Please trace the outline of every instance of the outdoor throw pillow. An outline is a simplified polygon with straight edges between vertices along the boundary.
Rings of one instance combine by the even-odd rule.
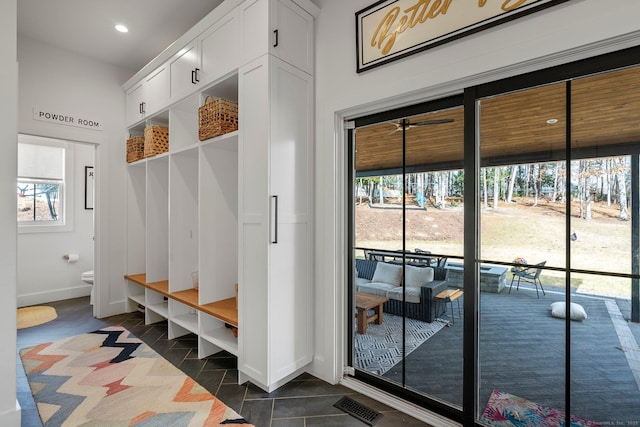
[[[424,267],[408,266],[408,264],[405,268],[406,280],[406,287],[420,287],[434,280],[434,272],[433,268],[429,267]]]
[[[576,303],[570,303],[570,320],[583,320],[587,318],[587,314],[582,306]],[[566,318],[566,304],[563,300],[559,302],[555,302],[551,304],[551,316],[558,318]]]
[[[379,282],[391,284],[398,287],[401,283],[402,275],[402,267],[398,265],[381,262],[377,262],[376,269],[373,277],[371,282]]]

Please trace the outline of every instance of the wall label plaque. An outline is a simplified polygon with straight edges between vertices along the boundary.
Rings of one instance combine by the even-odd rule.
[[[357,73],[416,53],[442,44],[559,3],[568,0],[382,0],[356,13]]]

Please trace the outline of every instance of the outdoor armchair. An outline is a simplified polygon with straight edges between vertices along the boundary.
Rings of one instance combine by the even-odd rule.
[[[540,280],[540,275],[542,271],[542,267],[546,264],[546,260],[542,262],[537,264],[533,267],[524,269],[512,268],[511,271],[513,275],[512,278],[509,290],[509,294],[513,285],[514,279],[518,278],[517,279],[517,289],[518,291],[521,280],[528,282],[533,283],[536,289],[536,294],[539,299],[538,285],[544,294],[542,295],[546,295]]]

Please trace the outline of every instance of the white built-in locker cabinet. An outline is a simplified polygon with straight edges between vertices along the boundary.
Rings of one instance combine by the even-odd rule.
[[[313,184],[313,15],[319,11],[309,0],[250,0],[225,2],[188,32],[166,57],[164,64],[138,81],[126,85],[129,134],[140,135],[151,123],[169,126],[169,152],[128,164],[128,275],[146,274],[144,286],[134,280],[127,280],[127,308],[130,312],[143,306],[147,324],[167,319],[170,339],[192,332],[198,336],[198,354],[200,358],[224,349],[239,357],[239,381],[250,380],[269,392],[304,370],[313,358],[312,254],[313,242],[312,194]],[[208,96],[230,100],[239,104],[239,130],[202,142],[198,139],[198,109]],[[239,283],[238,339],[212,309],[204,308],[235,296],[234,283]],[[191,273],[198,271],[199,287],[196,304],[202,309],[191,308],[180,295],[193,295]]]
[[[169,221],[168,210],[168,185],[169,181],[168,156],[161,156],[149,159],[146,163],[146,248],[146,269],[147,281],[152,282],[166,280],[168,276],[168,247],[169,243],[168,232]]]
[[[141,162],[128,166],[127,183],[127,250],[128,254],[127,259],[127,272],[146,272],[146,201],[147,188],[146,173],[146,163]],[[126,309],[128,312],[135,311],[138,305],[145,306],[145,290],[139,286],[127,282],[127,300]]]
[[[141,80],[128,90],[126,94],[126,121],[128,125],[144,119],[143,107],[144,97],[144,80]]]
[[[302,7],[290,0],[247,0],[240,7],[240,14],[241,24],[244,30],[242,47],[243,63],[245,64],[266,53],[270,53],[310,74],[313,74],[313,62],[314,56],[313,41],[313,19],[312,11],[318,8],[306,1],[297,3],[304,4],[309,11],[305,11]]]
[[[240,56],[239,49],[241,36],[237,8],[222,17],[201,34],[177,52],[169,61],[171,80],[171,100],[175,101],[182,98],[197,87],[203,87],[210,83],[212,79],[226,74],[238,68],[240,64]]]
[[[170,96],[171,100],[175,100],[179,99],[181,95],[193,89],[194,85],[198,84],[198,74],[200,70],[200,59],[197,50],[197,42],[194,40],[185,46],[169,60],[170,76]]]
[[[268,391],[273,390],[312,361],[312,325],[313,317],[312,294],[312,170],[312,122],[313,83],[310,75],[268,54],[240,69],[239,77],[239,102],[242,131],[240,135],[239,168],[240,278],[241,294],[239,367],[241,380],[248,379]]]
[[[175,292],[192,288],[191,272],[198,272],[199,220],[198,200],[199,192],[198,168],[199,154],[198,147],[170,154],[169,183],[169,250],[169,292]]]
[[[164,64],[156,69],[127,91],[126,98],[126,114],[127,124],[131,124],[151,116],[167,105],[169,101],[169,89],[170,79],[168,67]]]

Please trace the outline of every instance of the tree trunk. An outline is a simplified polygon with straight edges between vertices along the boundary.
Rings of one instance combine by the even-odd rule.
[[[506,198],[506,203],[512,203],[513,191],[516,177],[518,170],[518,165],[513,165],[511,168],[511,172],[509,182]]]
[[[611,206],[611,186],[612,182],[611,169],[611,164],[612,160],[611,159],[607,159],[606,164],[606,173],[607,195],[607,206]]]
[[[538,202],[538,177],[537,179],[539,172],[539,165],[535,164],[536,165],[532,165],[532,175],[534,182],[533,181],[534,193],[534,202],[533,206],[537,206]]]
[[[500,171],[499,167],[494,167],[494,173],[493,194],[493,208],[496,209],[498,208],[499,193],[500,187]]]
[[[446,207],[446,198],[449,193],[449,177],[448,172],[441,172],[441,179],[442,185],[441,190],[442,188],[441,195],[441,207],[444,208]]]
[[[584,177],[583,179],[584,171],[584,161],[579,161],[578,184],[578,192],[579,208],[579,212],[580,218],[584,218],[585,213],[584,204]]]
[[[618,194],[619,195],[620,211],[619,219],[626,221],[628,220],[627,199],[626,184],[625,179],[624,168],[622,163],[624,158],[620,158],[617,176]]]
[[[486,168],[482,168],[483,191],[484,197],[484,208],[487,209],[488,207],[488,192],[487,177]]]
[[[560,167],[558,163],[555,163],[554,179],[553,190],[552,194],[551,199],[552,202],[556,202],[558,197],[558,193],[559,173],[559,169]]]
[[[585,189],[584,193],[585,197],[585,215],[584,219],[588,221],[592,220],[592,212],[591,193],[588,187],[585,182]]]

